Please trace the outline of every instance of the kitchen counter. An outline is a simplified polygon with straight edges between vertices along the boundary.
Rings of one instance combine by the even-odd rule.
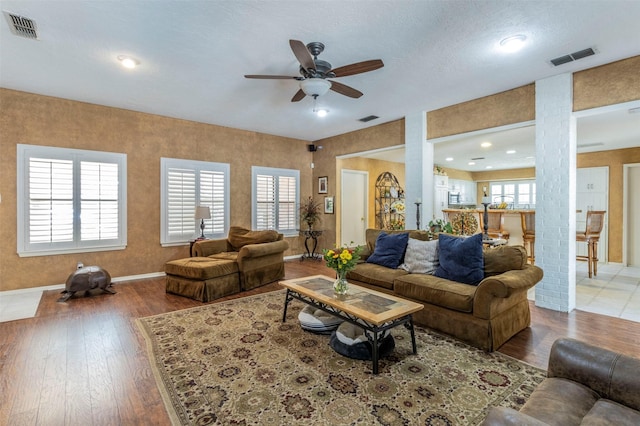
[[[504,221],[503,228],[511,233],[508,241],[508,245],[523,245],[521,220],[520,215],[521,212],[536,212],[532,209],[488,209],[489,212],[504,212]],[[484,214],[484,208],[468,209],[443,209],[443,213],[473,212],[477,213],[479,216]],[[480,225],[480,217],[478,217],[478,222]],[[478,232],[484,232],[481,228]]]

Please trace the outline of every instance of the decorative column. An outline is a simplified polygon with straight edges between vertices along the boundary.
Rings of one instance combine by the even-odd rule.
[[[544,279],[535,286],[536,305],[542,307],[569,313],[575,308],[576,262],[575,238],[576,226],[576,123],[572,111],[572,74],[561,74],[536,82],[536,228],[535,248],[536,256],[536,265],[544,269]]]
[[[426,122],[426,112],[421,112],[405,117],[405,177],[406,181],[405,190],[406,197],[405,202],[407,207],[414,203],[420,203],[423,208],[417,207],[416,220],[408,213],[405,218],[406,229],[417,229],[419,223],[425,225],[433,215],[433,190],[434,186],[433,177],[433,144],[426,142],[427,127]]]

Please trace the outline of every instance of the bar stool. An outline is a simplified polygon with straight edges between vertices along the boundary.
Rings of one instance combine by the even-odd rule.
[[[586,215],[586,223],[585,232],[576,232],[576,242],[587,242],[587,256],[576,256],[577,260],[588,261],[588,275],[591,279],[593,270],[593,276],[597,276],[597,264],[598,260],[597,251],[597,246],[604,223],[604,218],[606,211],[597,211],[589,210]]]
[[[523,244],[528,253],[527,258],[531,265],[535,263],[535,211],[523,211],[525,212],[520,212],[521,220]]]
[[[499,239],[504,239],[508,241],[510,236],[510,232],[504,229],[504,211],[496,211],[488,210],[488,217],[487,224],[488,226],[487,233],[490,238]],[[484,221],[483,214],[480,214],[480,229],[484,231]]]

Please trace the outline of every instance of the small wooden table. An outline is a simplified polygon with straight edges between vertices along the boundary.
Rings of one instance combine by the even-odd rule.
[[[279,282],[286,288],[283,318],[285,323],[288,305],[294,298],[307,304],[336,316],[366,330],[365,334],[372,347],[373,374],[378,374],[378,365],[380,338],[385,331],[402,324],[410,330],[411,335],[413,354],[417,353],[412,314],[422,309],[423,305],[404,299],[356,285],[350,284],[348,293],[344,295],[337,295],[333,290],[334,279],[321,275],[307,277]]]

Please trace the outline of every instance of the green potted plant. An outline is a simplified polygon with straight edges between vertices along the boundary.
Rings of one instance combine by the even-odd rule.
[[[321,217],[321,205],[319,202],[315,202],[311,196],[302,202],[299,209],[300,213],[300,218],[301,224],[306,223],[310,231],[315,224],[319,222]]]
[[[443,232],[446,233],[453,234],[453,229],[451,223],[447,222],[442,219],[434,219],[429,222],[429,230],[433,233]]]

